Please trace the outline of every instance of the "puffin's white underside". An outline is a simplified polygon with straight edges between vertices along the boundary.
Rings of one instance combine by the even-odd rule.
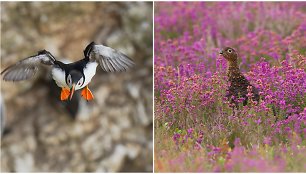
[[[88,85],[88,84],[91,80],[95,74],[96,72],[96,68],[98,64],[97,62],[90,62],[90,64],[89,62],[85,68],[84,67],[84,72],[85,80],[83,85],[77,89],[76,87],[76,90],[81,89]]]
[[[95,74],[96,72],[96,68],[98,64],[99,63],[93,62],[89,62],[86,67],[85,67],[83,71],[84,71],[85,80],[83,85],[81,86],[76,85],[75,90],[78,90],[84,88],[90,82],[92,78]],[[70,88],[66,83],[65,77],[66,77],[65,73],[66,72],[59,68],[52,68],[52,77],[55,81],[57,85],[58,86],[62,88]]]
[[[62,88],[64,87],[65,88],[69,88],[67,84],[66,85],[65,76],[65,71],[61,70],[63,69],[57,68],[52,68],[52,77],[55,81],[57,85],[58,86]]]

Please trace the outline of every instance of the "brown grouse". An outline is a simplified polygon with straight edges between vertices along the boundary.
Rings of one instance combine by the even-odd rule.
[[[240,97],[244,98],[243,99],[243,105],[246,105],[248,101],[248,95],[247,97],[248,91],[248,87],[252,88],[250,89],[252,94],[252,100],[255,101],[259,102],[259,97],[258,90],[252,85],[250,83],[244,76],[240,71],[238,64],[238,55],[236,51],[232,48],[228,47],[226,47],[220,51],[220,53],[228,62],[228,67],[227,71],[228,81],[230,85],[227,90],[227,95],[225,96],[229,99],[230,103],[236,104],[235,105],[238,110],[238,102],[234,99],[238,99]]]

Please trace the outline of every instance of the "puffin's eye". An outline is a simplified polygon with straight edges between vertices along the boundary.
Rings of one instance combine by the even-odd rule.
[[[71,85],[71,75],[69,75],[67,79],[69,85],[70,83]]]
[[[83,82],[83,78],[81,78],[78,82],[78,84],[80,87]]]
[[[228,49],[228,53],[232,53],[232,49]]]

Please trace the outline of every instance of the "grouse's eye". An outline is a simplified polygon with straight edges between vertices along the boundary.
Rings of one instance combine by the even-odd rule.
[[[228,53],[232,53],[232,49],[228,49]]]

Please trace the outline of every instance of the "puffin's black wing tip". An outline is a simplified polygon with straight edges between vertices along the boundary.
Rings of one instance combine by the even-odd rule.
[[[95,44],[96,43],[92,41],[91,43],[87,45],[84,51],[84,55],[87,59],[89,57],[91,50],[92,52],[93,47]]]
[[[9,66],[3,70],[0,74],[0,75],[4,75],[8,70],[15,66],[16,65],[12,65],[10,66]],[[3,79],[4,79],[4,78],[3,77]]]
[[[5,74],[3,73],[8,69],[6,68],[3,70],[2,71],[0,74],[1,75]]]
[[[42,50],[38,51],[38,55],[46,54],[50,53],[44,49],[45,50]]]

